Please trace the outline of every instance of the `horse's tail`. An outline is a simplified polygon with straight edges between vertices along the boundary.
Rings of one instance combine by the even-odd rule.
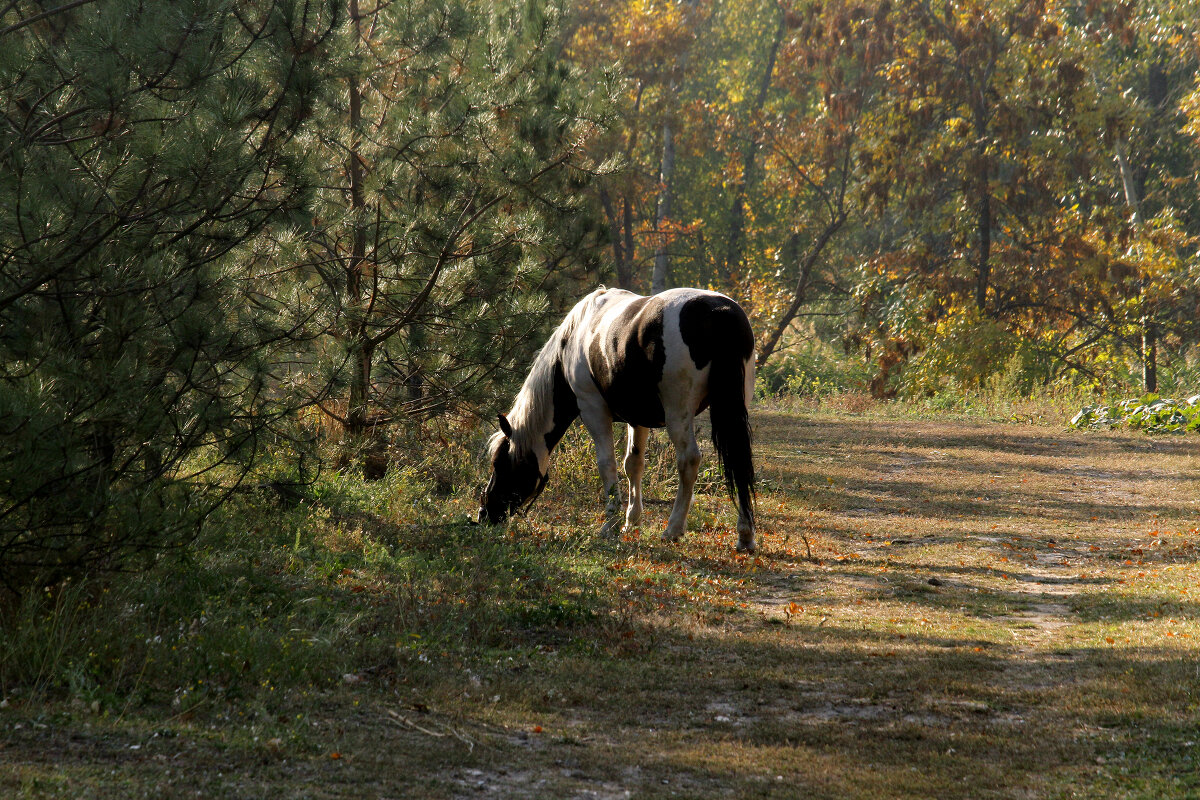
[[[753,526],[756,491],[748,407],[753,395],[754,381],[754,354],[753,341],[748,322],[738,308],[745,330],[745,336],[727,336],[717,340],[708,380],[708,394],[713,445],[730,495],[736,499],[741,513]]]

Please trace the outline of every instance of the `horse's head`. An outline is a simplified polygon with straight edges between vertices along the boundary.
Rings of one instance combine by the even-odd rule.
[[[501,430],[492,437],[488,448],[491,460],[491,474],[488,482],[481,494],[477,519],[479,523],[497,524],[504,521],[509,515],[532,502],[545,486],[547,475],[542,473],[537,455],[532,452],[518,453],[513,445],[513,432],[507,418],[500,414],[499,420]]]

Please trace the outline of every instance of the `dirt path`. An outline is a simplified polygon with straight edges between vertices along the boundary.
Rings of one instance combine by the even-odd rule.
[[[1200,586],[1191,540],[1197,538],[1200,461],[1192,441],[1063,433],[1060,429],[970,422],[800,419],[780,414],[759,417],[763,549],[734,571],[745,587],[745,607],[730,615],[687,626],[664,623],[651,654],[597,684],[610,688],[564,717],[605,743],[600,760],[572,753],[573,782],[558,784],[563,796],[964,797],[1190,797],[1200,792],[1189,744],[1200,739],[1200,674],[1195,673],[1197,614],[1181,582]],[[712,560],[686,548],[663,557],[711,567]],[[1169,591],[1160,581],[1168,573],[1177,581]]]
[[[1037,767],[1040,777],[1024,772],[1002,796],[1052,795],[1053,773],[1068,784],[1111,778],[1111,755],[1084,752],[1099,741],[1126,741],[1118,695],[1150,697],[1149,674],[1173,674],[1183,697],[1194,698],[1200,685],[1185,656],[1161,648],[1196,634],[1196,610],[1180,583],[1168,592],[1154,579],[1171,572],[1194,582],[1200,467],[1194,442],[1119,435],[1092,437],[1048,429],[949,422],[896,425],[888,422],[812,422],[794,430],[792,421],[777,417],[762,426],[770,445],[764,472],[804,497],[811,509],[805,519],[787,509],[780,532],[799,527],[820,563],[815,575],[800,562],[758,579],[752,609],[808,643],[815,632],[827,636],[830,629],[893,633],[858,651],[868,659],[825,671],[841,680],[810,688],[807,717],[895,733],[912,724],[957,729],[958,736],[991,738],[991,748]],[[869,677],[846,668],[889,661],[902,664],[921,669],[918,687]],[[1195,740],[1195,699],[1179,723],[1178,745]],[[1054,736],[1055,744],[1041,752],[1023,747],[1019,734]],[[1171,780],[1139,777],[1170,796]],[[980,776],[1001,766],[985,758]],[[1161,621],[1193,631],[1162,630]],[[1132,589],[1140,581],[1154,599]],[[1115,751],[1125,763],[1132,748]]]

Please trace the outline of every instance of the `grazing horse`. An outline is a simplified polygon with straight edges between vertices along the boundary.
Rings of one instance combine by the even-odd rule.
[[[754,477],[748,409],[753,387],[754,341],[748,318],[736,301],[715,292],[686,288],[673,289],[648,297],[621,290],[600,288],[584,298],[570,312],[541,349],[508,415],[499,415],[500,431],[491,437],[488,450],[493,470],[482,497],[477,521],[495,524],[534,501],[547,482],[549,455],[577,416],[595,441],[598,465],[607,500],[604,533],[616,531],[620,502],[612,426],[615,420],[628,424],[628,439],[624,463],[629,495],[623,531],[635,529],[643,512],[642,481],[648,429],[665,427],[676,450],[679,484],[663,540],[676,541],[684,534],[700,460],[693,418],[709,407],[713,442],[728,488],[738,504],[738,551],[754,551]]]

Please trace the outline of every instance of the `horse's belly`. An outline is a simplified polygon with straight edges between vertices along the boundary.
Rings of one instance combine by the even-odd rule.
[[[640,427],[660,428],[665,426],[665,412],[661,401],[652,387],[650,391],[623,393],[618,385],[617,390],[602,394],[615,421]]]

